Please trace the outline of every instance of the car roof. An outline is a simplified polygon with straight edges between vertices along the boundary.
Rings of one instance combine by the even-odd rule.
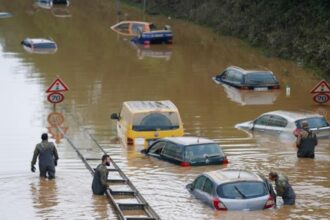
[[[220,169],[222,170],[217,170],[204,173],[204,175],[211,177],[218,185],[224,183],[240,181],[264,181],[258,174],[246,170],[234,169]]]
[[[170,137],[159,139],[161,140],[165,140],[173,142],[177,144],[186,146],[191,145],[203,144],[216,143],[213,140],[205,138],[200,137],[196,137],[190,136],[192,137],[185,136],[183,137]]]
[[[235,66],[231,66],[226,68],[227,69],[235,69],[242,73],[243,74],[255,73],[259,74],[257,73],[263,73],[261,74],[267,73],[273,75],[273,72],[268,70],[246,70],[242,68]]]
[[[164,100],[162,101],[129,101],[123,102],[123,106],[125,106],[132,112],[144,112],[157,111],[170,112],[172,111],[177,112],[178,110],[174,103],[172,101],[168,100]]]
[[[275,110],[277,111],[273,111],[262,114],[262,115],[266,115],[270,114],[280,116],[285,118],[289,121],[293,121],[292,122],[303,119],[314,117],[322,117],[324,116],[314,113],[310,112],[306,112],[300,111],[302,112],[297,112],[282,110]]]

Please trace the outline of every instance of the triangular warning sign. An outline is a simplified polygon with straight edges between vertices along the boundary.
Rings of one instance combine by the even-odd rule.
[[[54,92],[61,92],[68,91],[69,89],[67,85],[59,78],[57,78],[50,86],[46,91],[47,93]]]
[[[322,80],[309,92],[312,93],[330,93],[330,87],[328,83],[324,80]]]

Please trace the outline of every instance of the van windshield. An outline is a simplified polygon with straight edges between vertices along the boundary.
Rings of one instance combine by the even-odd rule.
[[[131,128],[135,131],[148,131],[167,130],[171,130],[178,129],[180,125],[180,123],[178,115],[176,112],[154,112],[152,113],[148,112],[146,113],[142,113],[134,115],[133,122],[133,128]]]

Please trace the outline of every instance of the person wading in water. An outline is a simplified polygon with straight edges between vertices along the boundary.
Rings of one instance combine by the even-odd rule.
[[[107,181],[109,172],[107,168],[107,166],[110,166],[110,159],[109,155],[103,155],[102,158],[102,163],[98,165],[95,171],[92,184],[92,190],[95,195],[104,195],[108,187],[108,185]]]
[[[297,157],[302,158],[314,158],[315,156],[315,147],[318,143],[316,135],[311,131],[309,130],[309,126],[307,121],[302,121],[301,124],[301,128],[297,134],[297,136],[296,145],[298,149],[297,153]]]
[[[44,178],[48,177],[50,179],[54,179],[55,177],[55,166],[57,166],[57,162],[59,158],[58,155],[56,148],[53,142],[48,142],[48,134],[44,132],[41,136],[42,141],[36,145],[33,156],[31,164],[31,171],[34,172],[36,171],[35,165],[38,157],[39,163],[39,165],[40,177],[44,177]]]

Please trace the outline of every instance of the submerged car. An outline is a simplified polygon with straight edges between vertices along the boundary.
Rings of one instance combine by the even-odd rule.
[[[112,26],[111,25],[111,29],[122,35],[127,36],[133,36],[132,42],[139,44],[160,44],[162,43],[171,44],[173,39],[173,35],[170,27],[167,25],[162,29],[157,29],[156,25],[150,22],[136,21],[122,21]]]
[[[160,101],[129,101],[123,102],[120,113],[113,113],[110,118],[117,121],[117,134],[123,144],[128,145],[142,145],[147,146],[159,138],[168,137],[183,136],[184,134],[183,124],[178,110],[174,103],[169,100],[164,100]]]
[[[226,84],[239,89],[247,90],[262,91],[266,91],[275,89],[279,89],[280,87],[279,83],[274,74],[270,71],[250,70],[246,70],[239,67],[231,66],[227,68],[222,72],[214,77],[213,76],[213,80],[220,83]]]
[[[273,133],[279,134],[285,132],[293,134],[296,130],[301,128],[301,121],[307,121],[309,125],[309,129],[313,131],[319,138],[326,137],[330,137],[330,127],[328,122],[324,116],[315,113],[303,112],[294,112],[288,111],[278,110],[276,111],[268,112],[261,115],[254,120],[241,123],[235,125],[236,128],[238,128],[250,131],[268,132]]]
[[[26,51],[30,52],[31,53],[55,53],[57,50],[57,45],[54,41],[47,39],[41,39],[25,38],[21,43]]]
[[[8,12],[0,12],[0,19],[3,18],[7,18],[12,17],[12,14]]]
[[[159,139],[146,149],[141,152],[151,156],[182,166],[214,165],[215,164],[224,164],[228,163],[227,158],[222,150],[219,145],[212,140],[204,138],[196,137],[169,137],[167,138]]]
[[[223,169],[204,173],[200,175],[191,183],[186,186],[186,187],[190,193],[210,206],[217,210],[260,210],[274,207],[275,203],[274,198],[275,194],[271,184],[260,174],[253,173],[248,171],[240,170]]]

